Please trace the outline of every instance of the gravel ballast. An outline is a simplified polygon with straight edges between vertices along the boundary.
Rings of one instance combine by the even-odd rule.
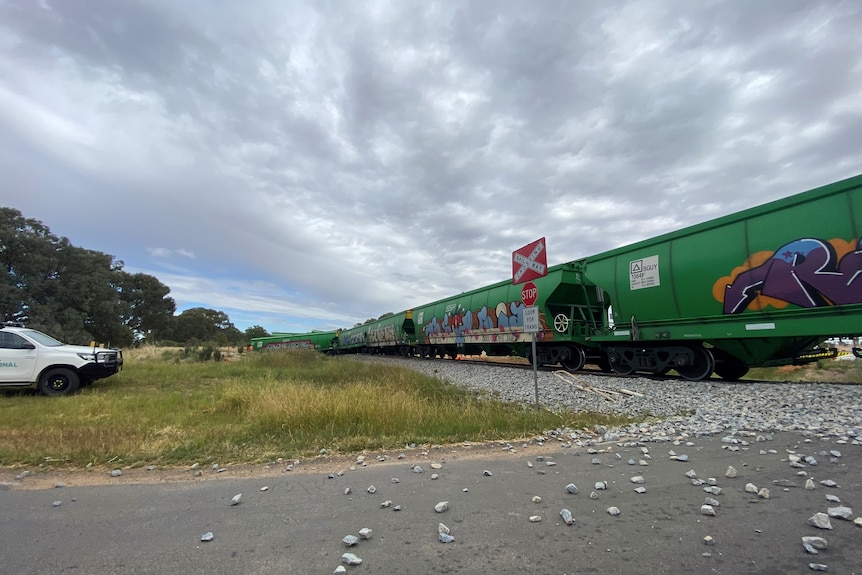
[[[539,402],[542,407],[555,411],[588,411],[647,418],[645,422],[615,430],[607,430],[609,441],[619,440],[613,435],[636,436],[638,440],[661,440],[676,435],[710,435],[731,432],[765,433],[790,430],[822,438],[834,438],[837,442],[858,444],[862,437],[862,385],[819,383],[692,381],[676,379],[659,380],[641,377],[611,377],[586,373],[569,374],[539,371],[537,377]],[[372,356],[358,356],[364,361],[384,362],[409,368],[472,390],[492,394],[500,400],[535,405],[535,383],[533,370],[453,360],[425,360]],[[619,393],[605,394],[589,390],[595,388]],[[623,393],[621,389],[638,395]]]

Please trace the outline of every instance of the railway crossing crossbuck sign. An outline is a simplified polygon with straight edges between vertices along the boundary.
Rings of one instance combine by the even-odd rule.
[[[517,284],[532,280],[547,275],[547,255],[545,238],[543,237],[513,252],[513,284]]]

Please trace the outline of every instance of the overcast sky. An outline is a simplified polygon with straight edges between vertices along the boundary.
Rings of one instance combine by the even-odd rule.
[[[727,1],[424,1],[0,0],[0,205],[17,209],[79,246],[108,253],[123,261],[127,271],[152,274],[169,287],[179,310],[199,306],[225,311],[240,330],[258,324],[273,332],[335,329],[509,278],[512,251],[544,235],[552,266],[862,173],[862,2],[790,0]]]

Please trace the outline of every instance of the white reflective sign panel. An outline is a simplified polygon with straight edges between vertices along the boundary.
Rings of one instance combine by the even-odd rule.
[[[539,308],[536,306],[531,306],[529,307],[525,307],[523,311],[524,327],[524,333],[537,333],[540,331],[539,312]]]

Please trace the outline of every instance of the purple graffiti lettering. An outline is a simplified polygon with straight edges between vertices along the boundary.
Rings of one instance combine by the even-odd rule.
[[[741,313],[760,294],[785,301],[805,308],[856,303],[862,303],[862,237],[857,242],[856,249],[838,260],[834,247],[823,240],[803,237],[788,244],[775,251],[773,256],[761,265],[741,273],[725,290],[723,313]]]

